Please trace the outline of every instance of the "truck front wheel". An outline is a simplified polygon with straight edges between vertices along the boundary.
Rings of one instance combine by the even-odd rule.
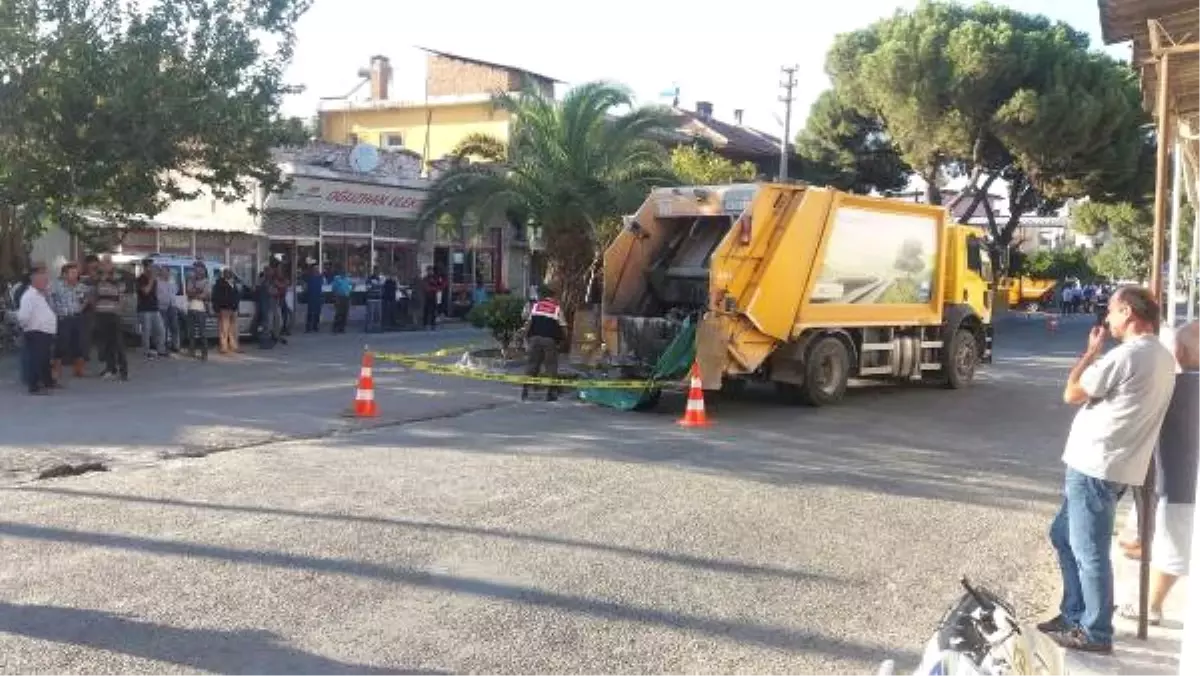
[[[805,377],[801,392],[804,402],[811,406],[818,407],[837,403],[844,397],[850,374],[850,355],[844,343],[836,337],[826,336],[818,339],[808,352],[804,367]]]
[[[967,387],[973,380],[979,360],[979,349],[975,334],[967,329],[960,329],[955,332],[945,353],[943,368],[945,372],[944,379],[945,386],[951,389],[961,389]]]

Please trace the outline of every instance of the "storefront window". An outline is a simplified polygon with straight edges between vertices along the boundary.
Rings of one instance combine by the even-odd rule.
[[[392,257],[392,273],[400,282],[407,283],[415,279],[418,275],[416,251],[412,246],[406,245],[398,245],[393,248]]]
[[[325,236],[322,240],[321,246],[322,264],[321,262],[323,272],[327,272],[332,275],[346,270],[347,252],[347,248],[345,240],[341,238]]]
[[[237,277],[246,284],[255,284],[257,279],[258,271],[257,258],[256,254],[241,252],[232,252],[230,256],[230,265]]]
[[[319,248],[315,242],[308,244],[298,244],[296,250],[296,258],[298,266],[297,274],[298,278],[306,274],[309,266],[319,264],[318,258]]]
[[[278,266],[285,279],[292,279],[294,270],[294,254],[296,246],[294,242],[288,241],[272,241],[269,245],[270,260]]]
[[[155,239],[156,236],[154,230],[129,230],[124,232],[120,240],[119,245],[122,253],[138,255],[139,254],[150,254],[156,252]]]
[[[216,261],[224,263],[226,258],[225,233],[196,233],[196,251],[197,257],[210,261]]]
[[[159,252],[166,254],[185,256],[193,256],[193,233],[189,231],[172,230],[164,229],[159,231]]]
[[[366,241],[349,241],[346,246],[347,256],[346,270],[353,281],[365,280],[370,273],[371,254],[370,243]]]
[[[482,250],[475,253],[475,269],[474,273],[475,281],[481,281],[486,285],[494,285],[495,281],[495,256],[493,251],[489,250]]]

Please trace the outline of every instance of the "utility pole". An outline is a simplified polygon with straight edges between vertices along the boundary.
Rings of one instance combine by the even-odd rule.
[[[779,100],[785,104],[784,127],[783,136],[781,140],[779,171],[779,181],[786,181],[788,176],[788,152],[793,94],[795,83],[795,74],[799,67],[794,65],[790,67],[784,66],[781,70],[786,79],[779,86],[784,90],[784,94]]]

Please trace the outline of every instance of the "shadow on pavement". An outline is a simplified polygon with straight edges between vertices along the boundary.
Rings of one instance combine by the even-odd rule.
[[[405,452],[425,448],[469,453],[592,458],[630,463],[666,465],[689,471],[728,476],[776,485],[848,487],[864,491],[1025,510],[1034,502],[1049,506],[1059,502],[1061,440],[1068,420],[1052,396],[1034,391],[1023,393],[996,387],[982,387],[965,393],[876,391],[858,396],[842,407],[816,410],[782,408],[777,402],[717,401],[709,407],[713,428],[686,431],[673,424],[680,406],[666,397],[656,413],[621,413],[583,406],[531,404],[546,414],[535,430],[528,423],[530,417],[489,415],[486,422],[470,422],[471,413],[452,425],[413,425],[382,434],[329,440],[330,446],[359,448],[373,446]],[[943,413],[913,415],[922,405]]]
[[[487,537],[524,542],[577,548],[638,558],[731,574],[769,576],[798,581],[809,580],[820,580],[851,584],[845,580],[821,574],[775,567],[622,546],[584,540],[501,529],[402,519],[345,514],[335,514],[247,505],[233,505],[161,498],[156,498],[47,487],[30,486],[16,490],[70,497],[116,501],[125,503],[200,509],[235,513],[290,517],[312,520],[368,524],[448,534]]]
[[[0,631],[29,638],[86,647],[184,666],[215,673],[254,674],[435,674],[447,672],[420,670],[398,670],[343,662],[286,646],[280,636],[264,630],[237,630],[189,629],[142,621],[103,611],[40,605],[21,605],[0,601]]]
[[[160,555],[214,560],[292,570],[298,569],[372,579],[420,588],[500,600],[611,620],[631,622],[690,631],[718,638],[794,652],[813,652],[876,664],[886,659],[916,660],[916,654],[900,654],[886,647],[836,639],[808,632],[751,622],[719,619],[542,590],[537,588],[349,560],[260,551],[133,536],[89,532],[0,521],[0,535],[25,540],[66,543],[99,548],[141,552]],[[314,670],[301,667],[288,670],[301,673]],[[230,671],[229,667],[216,667],[213,671]]]

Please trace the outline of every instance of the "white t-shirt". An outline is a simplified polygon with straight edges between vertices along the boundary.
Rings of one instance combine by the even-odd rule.
[[[209,287],[209,283],[207,278],[194,278],[188,282],[188,290],[189,296],[197,296],[188,298],[187,307],[189,311],[205,312],[207,309],[206,301],[209,297],[210,292]]]
[[[1077,412],[1068,437],[1062,459],[1066,465],[1090,477],[1136,486],[1143,484],[1175,384],[1175,359],[1154,335],[1129,340],[1111,350],[1084,372],[1078,383],[1092,399]]]

